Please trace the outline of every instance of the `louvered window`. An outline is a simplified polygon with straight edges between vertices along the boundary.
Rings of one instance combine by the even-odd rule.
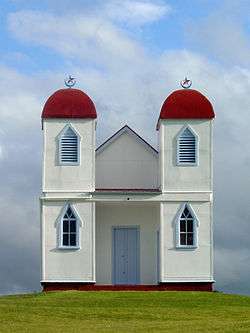
[[[197,146],[195,135],[189,130],[191,129],[186,128],[180,135],[178,138],[178,155],[177,153],[178,164],[196,164],[197,160],[197,149],[196,144]]]
[[[79,143],[79,139],[75,132],[69,127],[68,127],[66,131],[63,134],[60,139],[60,162],[63,164],[77,164],[79,161],[79,151],[78,147]]]

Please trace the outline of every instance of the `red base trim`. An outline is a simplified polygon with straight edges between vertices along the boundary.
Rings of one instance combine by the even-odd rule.
[[[213,291],[213,282],[189,282],[167,283],[161,283],[157,285],[98,285],[91,283],[80,283],[60,282],[62,283],[56,282],[42,282],[41,284],[44,292],[51,291],[64,291],[68,290],[91,291]]]

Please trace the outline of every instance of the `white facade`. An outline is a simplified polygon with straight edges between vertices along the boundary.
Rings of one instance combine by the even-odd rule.
[[[158,282],[157,238],[157,233],[159,229],[159,203],[149,203],[146,205],[143,203],[129,203],[125,202],[111,203],[103,203],[101,202],[96,204],[96,280],[97,284],[112,284],[113,265],[112,260],[112,246],[114,245],[112,239],[112,228],[116,226],[127,227],[135,226],[138,227],[140,235],[140,244],[139,248],[140,252],[140,257],[139,270],[140,274],[139,283],[148,285],[157,284]]]
[[[42,254],[43,258],[42,267],[42,281],[50,281],[54,282],[67,281],[81,282],[82,280],[90,282],[95,281],[95,215],[94,203],[86,202],[78,202],[74,200],[70,201],[80,217],[79,249],[61,249],[59,243],[59,237],[58,232],[60,220],[60,214],[64,207],[65,203],[61,201],[54,200],[50,201],[45,201],[42,206],[42,224],[43,228],[42,239]]]
[[[212,153],[212,128],[213,120],[185,120],[179,119],[177,120],[161,120],[161,125],[159,130],[160,140],[160,164],[161,186],[162,192],[171,191],[201,191],[208,192],[212,191],[213,182],[212,167],[213,158]],[[177,139],[180,132],[187,127],[191,128],[197,138],[197,160],[196,165],[179,166],[177,163]]]
[[[213,282],[213,235],[212,214],[213,210],[212,143],[212,120],[161,120],[159,127],[159,153],[126,125],[95,151],[95,119],[43,119],[44,147],[43,176],[41,206],[42,283],[63,282],[95,283],[101,285],[115,284],[125,275],[124,284],[134,283],[132,270],[136,268],[138,277],[136,283],[144,285],[155,285],[159,283],[196,282]],[[79,136],[79,162],[75,165],[60,165],[58,139],[65,127],[70,125]],[[190,128],[195,135],[196,145],[192,152],[196,149],[195,164],[178,165],[177,154],[178,135],[186,127]],[[60,248],[64,227],[58,227],[63,222],[63,213],[69,204],[74,212],[73,220],[79,221],[79,228],[78,232],[79,246],[67,246]],[[182,211],[186,207],[190,209],[190,215],[182,215]],[[177,238],[182,241],[182,246],[178,246]],[[122,229],[128,229],[130,233],[124,233]],[[132,245],[136,238],[136,246]],[[120,257],[121,265],[117,264]],[[181,217],[184,222],[180,224]]]
[[[158,161],[158,152],[146,143],[136,134],[132,131],[129,127],[125,126],[112,137],[112,139],[100,146],[96,153],[96,189],[159,189]]]
[[[44,144],[43,179],[42,188],[43,192],[93,192],[95,188],[95,121],[90,119],[45,119],[43,122]],[[70,126],[74,129],[79,136],[79,165],[60,165],[59,150],[59,139],[61,134],[65,127]]]
[[[42,281],[49,281],[58,282],[69,281],[79,282],[83,280],[90,282],[95,281],[95,202],[78,201],[86,193],[93,192],[95,187],[95,120],[89,119],[45,119],[43,122],[44,144],[43,173],[42,189],[43,193],[43,198],[41,208],[41,221],[42,235],[41,239],[42,249]],[[79,217],[79,248],[62,248],[60,245],[60,221],[63,209],[69,202]],[[69,125],[79,137],[78,153],[79,155],[79,163],[71,165],[61,165],[60,160],[60,138],[61,134]]]
[[[213,264],[212,221],[212,206],[211,202],[203,201],[192,201],[191,205],[198,219],[197,234],[197,247],[193,248],[178,248],[176,242],[176,216],[183,202],[165,202],[161,203],[161,270],[160,274],[161,278],[161,282],[209,282],[213,281]]]

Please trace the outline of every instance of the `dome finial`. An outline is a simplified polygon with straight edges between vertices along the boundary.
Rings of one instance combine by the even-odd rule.
[[[65,84],[68,88],[72,88],[76,83],[76,79],[74,78],[70,75],[69,75],[67,79],[64,80]]]
[[[180,83],[182,87],[182,88],[187,89],[191,87],[192,83],[192,81],[188,79],[187,78],[186,76],[185,79],[180,82]]]

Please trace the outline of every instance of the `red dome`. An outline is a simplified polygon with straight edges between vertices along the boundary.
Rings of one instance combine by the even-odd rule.
[[[42,118],[96,118],[97,116],[95,106],[93,102],[87,94],[80,90],[71,88],[66,89],[61,89],[52,94],[46,102],[43,109],[42,114]]]
[[[165,101],[162,106],[160,115],[159,119],[211,119],[215,117],[212,104],[210,102],[204,95],[197,91],[192,89],[182,89],[173,92],[169,95]]]

